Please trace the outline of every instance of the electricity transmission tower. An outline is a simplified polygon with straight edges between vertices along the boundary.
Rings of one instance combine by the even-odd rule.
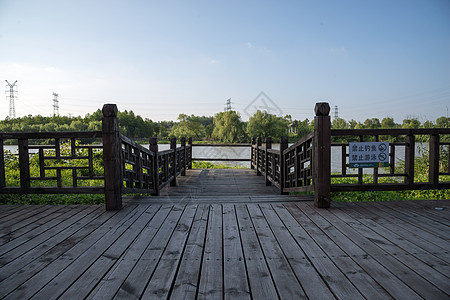
[[[339,118],[338,113],[338,107],[339,106],[335,105],[334,112],[334,119],[337,120]]]
[[[12,84],[5,80],[7,84],[7,88],[9,85],[9,96],[7,96],[10,100],[9,117],[11,118],[15,118],[16,114],[15,113],[15,106],[14,102],[15,94],[18,91],[14,91],[14,87],[16,86],[17,80]],[[8,93],[8,90],[6,90],[6,93]]]
[[[53,102],[53,116],[59,116],[59,105],[58,94],[53,92],[53,97],[54,95]]]
[[[226,106],[224,110],[226,112],[232,110],[231,102],[231,98],[227,100]]]

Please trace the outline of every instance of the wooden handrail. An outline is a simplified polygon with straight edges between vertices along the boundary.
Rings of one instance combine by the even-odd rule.
[[[440,148],[446,147],[450,148],[450,142],[443,142],[441,136],[450,134],[450,128],[376,129],[331,129],[329,114],[329,105],[325,103],[318,103],[315,108],[314,131],[305,136],[283,151],[275,150],[261,144],[261,138],[252,138],[251,167],[257,170],[257,175],[264,175],[267,180],[279,188],[281,192],[314,191],[316,207],[330,207],[330,192],[381,190],[446,189],[450,188],[450,182],[443,182],[438,179],[440,175],[450,175],[450,168],[443,172],[439,170]],[[340,142],[331,142],[332,137],[342,137],[340,136],[354,137],[354,140],[361,142],[368,139],[378,141],[381,136],[388,136],[392,137],[405,136],[404,142],[390,142],[390,164],[387,173],[379,173],[379,169],[374,167],[372,183],[364,183],[363,169],[359,168],[357,174],[347,174],[348,143]],[[416,182],[414,177],[416,136],[429,136],[429,175],[428,182]],[[331,147],[341,147],[341,172],[337,174],[331,174]],[[405,147],[405,168],[400,172],[396,171],[396,147]],[[345,184],[336,184],[331,182],[331,178],[357,178],[357,183]],[[389,177],[394,178],[403,177],[405,181],[394,183],[384,183],[377,180],[383,177]],[[450,156],[448,162],[450,166]]]
[[[154,195],[159,195],[159,191],[171,181],[174,186],[178,175],[184,176],[186,168],[191,168],[192,158],[192,138],[186,146],[186,139],[181,139],[183,145],[177,148],[175,139],[173,149],[158,152],[158,146],[155,138],[150,139],[150,148],[148,149],[138,144],[128,137],[120,133],[117,118],[117,106],[113,104],[105,104],[102,110],[104,116],[102,122],[102,131],[70,132],[0,133],[0,194],[18,194],[22,193],[37,194],[65,194],[104,193],[106,210],[116,210],[122,208],[122,193],[150,193]],[[18,143],[18,151],[20,170],[20,187],[6,186],[4,152],[4,139],[15,139]],[[93,158],[96,150],[103,150],[103,166],[104,176],[93,173]],[[30,150],[36,150],[39,161],[39,176],[30,176]],[[90,139],[95,140],[102,138],[102,145],[78,145],[76,141],[80,139]],[[78,186],[78,181],[84,180],[103,180],[103,185],[93,186]],[[72,186],[62,186],[62,172],[71,172],[72,176]],[[61,153],[60,144],[63,139],[70,139],[69,154]],[[30,140],[54,140],[54,145],[30,145]],[[32,182],[38,181],[56,182],[56,186],[33,186]],[[86,160],[87,164],[82,166],[69,164],[75,160]],[[79,154],[78,150],[86,149],[85,154]],[[84,175],[77,174],[80,171],[84,171]],[[50,165],[57,162],[59,165]]]

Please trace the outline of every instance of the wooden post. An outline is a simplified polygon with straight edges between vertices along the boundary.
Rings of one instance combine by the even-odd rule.
[[[170,149],[172,149],[174,151],[173,156],[172,167],[173,173],[172,171],[173,178],[170,183],[170,186],[177,186],[177,159],[176,142],[176,138],[170,138]],[[169,176],[170,178],[170,173]]]
[[[439,144],[440,138],[438,134],[434,134],[430,136],[429,149],[429,182],[433,184],[434,187],[437,187],[439,182]]]
[[[149,139],[149,150],[153,152],[154,152],[153,161],[152,165],[153,167],[151,171],[152,175],[152,179],[155,192],[150,195],[156,196],[160,196],[159,179],[159,169],[158,148],[157,139],[158,138],[154,137]]]
[[[269,138],[266,138],[266,143],[265,162],[265,178],[266,186],[271,186],[272,184],[270,180],[270,176],[269,175],[271,175],[273,176],[273,165],[272,168],[272,173],[270,174],[269,173],[269,154],[268,150],[272,148],[272,140],[269,136]]]
[[[414,174],[415,152],[415,136],[413,135],[407,135],[406,138],[405,160],[405,172],[406,174],[405,183],[410,185],[414,184]]]
[[[262,144],[261,141],[261,137],[257,137],[256,158],[256,164],[257,176],[261,176],[260,166],[261,162],[260,152],[260,148]]]
[[[282,195],[286,195],[290,193],[284,192],[285,183],[286,179],[286,163],[285,156],[283,153],[288,147],[288,142],[289,140],[287,136],[282,136],[280,139],[280,162],[279,160],[280,166],[280,194]]]
[[[5,169],[4,156],[3,139],[0,139],[0,188],[2,188],[6,186],[5,172],[7,171]]]
[[[104,170],[104,184],[106,204],[106,210],[117,210],[122,208],[122,196],[121,194],[123,182],[122,157],[122,149],[117,116],[118,110],[116,104],[105,104],[102,109],[103,116],[102,125],[103,152]]]
[[[19,139],[18,142],[19,159],[20,179],[20,184],[21,188],[29,188],[30,186],[30,177],[29,158],[28,143],[28,139]]]
[[[251,149],[251,169],[254,169],[254,164],[257,162],[253,160],[255,159],[253,158],[256,158],[255,153],[255,149],[254,147],[256,143],[255,137],[252,137],[251,140],[251,146],[252,144]]]
[[[189,152],[189,156],[188,169],[192,169],[192,137],[189,137],[188,140],[188,144],[190,145]]]
[[[183,164],[181,174],[181,176],[185,176],[186,174],[187,163],[186,156],[187,151],[186,150],[186,139],[185,137],[181,137],[180,142],[181,140],[181,146],[183,149],[182,156],[183,154],[183,160],[182,158]]]
[[[313,167],[314,201],[316,206],[320,208],[329,208],[331,203],[331,190],[330,186],[331,182],[331,140],[330,117],[329,115],[330,107],[328,103],[316,103],[315,107],[314,130],[313,159],[314,164]]]

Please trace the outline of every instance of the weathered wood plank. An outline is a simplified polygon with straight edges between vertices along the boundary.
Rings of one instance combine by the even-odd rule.
[[[325,222],[331,225],[330,222],[339,228],[340,234],[331,234],[327,235],[332,239],[341,241],[342,249],[351,255],[354,245],[359,245],[363,244],[367,254],[380,263],[394,275],[408,286],[418,295],[412,293],[408,298],[412,299],[421,296],[427,299],[439,299],[445,297],[444,293],[438,289],[430,285],[426,285],[424,279],[404,264],[394,256],[392,256],[378,245],[382,243],[375,239],[370,239],[360,232],[348,226],[331,212],[324,210],[319,210],[307,204],[301,207],[309,216],[314,215],[317,222]],[[402,294],[404,298],[408,291],[405,286],[402,290]],[[343,238],[350,239],[342,243]],[[392,276],[389,280],[394,280]],[[398,297],[396,294],[392,296]]]
[[[271,231],[270,227],[260,209],[255,203],[250,205],[247,205],[253,224],[265,257],[278,292],[281,298],[294,299],[306,298],[305,294],[286,258],[275,237]]]
[[[19,299],[29,298],[39,291],[43,287],[73,263],[73,261],[87,251],[107,234],[112,234],[111,228],[113,228],[129,214],[129,212],[135,210],[137,206],[129,206],[118,212],[110,212],[111,217],[103,223],[97,229],[75,245],[68,251],[47,266],[34,276],[18,287],[8,297]]]
[[[70,217],[78,211],[75,209],[70,209],[70,207],[64,207],[59,211],[62,213],[53,216],[49,221],[44,223],[43,225],[36,228],[7,243],[0,246],[0,255],[2,255],[2,259],[12,260],[25,253],[47,240],[57,233],[63,230],[72,223],[77,221]],[[89,207],[83,206],[82,211]]]
[[[165,205],[160,208],[156,214],[151,219],[147,225],[135,240],[130,245],[123,257],[112,267],[110,272],[105,276],[88,298],[95,299],[112,299],[118,291],[135,265],[142,255],[153,238],[154,237],[172,209],[172,205]]]
[[[301,226],[292,225],[289,229],[293,232],[298,242],[310,259],[315,267],[330,287],[331,290],[336,297],[342,299],[347,297],[352,298],[360,298],[364,296],[376,299],[378,298],[385,299],[390,297],[373,279],[362,270],[360,266],[353,261],[349,255],[341,250],[339,246],[324,234],[324,230],[328,230],[332,227],[324,227],[323,229],[312,221],[308,216],[301,211],[294,204],[290,204],[285,206],[287,207],[292,217],[278,205],[276,210],[283,216],[283,220],[289,220],[293,217]],[[361,251],[358,256],[363,256],[365,252]]]
[[[214,204],[210,206],[210,211],[205,240],[205,245],[198,292],[198,299],[223,299],[223,240],[222,205]]]
[[[86,210],[82,209],[77,209],[78,213],[73,215],[77,221],[50,239],[24,254],[18,259],[11,261],[7,265],[0,269],[2,276],[0,284],[0,298],[13,291],[15,287],[19,286],[32,277],[60,256],[63,255],[79,241],[84,238],[92,231],[106,221],[105,217],[102,213],[105,209],[101,206],[93,206],[91,211],[88,215]]]
[[[235,207],[240,231],[244,257],[246,263],[249,285],[253,299],[275,299],[279,298],[275,285],[265,258],[255,230],[246,206],[245,204],[240,204]]]
[[[115,296],[116,299],[128,299],[139,298],[145,290],[150,279],[159,261],[161,256],[169,241],[168,237],[171,236],[178,221],[185,207],[177,206],[173,206],[169,214],[162,224],[156,234],[146,248],[132,270],[128,275]]]
[[[174,230],[157,266],[146,289],[141,298],[148,299],[165,299],[169,295],[172,284],[174,281],[181,257],[183,254],[187,238],[190,232],[195,214],[197,209],[197,205],[192,205],[186,207],[179,221],[176,225]]]
[[[45,298],[127,299],[160,297],[173,299],[220,298],[237,298],[267,299],[292,298],[295,291],[301,291],[295,297],[303,296],[312,299],[331,299],[448,298],[449,290],[448,238],[444,229],[449,227],[446,218],[440,218],[441,211],[432,210],[435,203],[428,201],[388,203],[334,203],[329,210],[317,209],[312,202],[276,202],[279,196],[249,196],[227,197],[205,196],[182,201],[181,198],[159,197],[170,204],[141,204],[143,200],[127,203],[121,211],[105,211],[102,206],[63,206],[55,208],[50,206],[0,206],[0,215],[8,216],[7,211],[30,215],[10,224],[18,236],[9,242],[20,239],[34,232],[31,240],[11,248],[1,257],[3,265],[0,269],[0,299]],[[416,219],[407,217],[416,215],[424,224],[417,224]],[[443,201],[444,214],[450,201]],[[7,230],[0,221],[0,232]],[[38,214],[28,213],[41,209]]]
[[[88,295],[101,280],[112,266],[120,259],[129,246],[148,224],[149,220],[153,217],[160,207],[157,205],[155,206],[147,206],[147,208],[126,230],[109,248],[105,250],[97,260],[79,277],[78,276],[77,280],[60,296],[67,299],[74,299],[79,297],[84,298]]]
[[[430,260],[434,256],[427,252],[424,256],[424,251],[408,241],[398,237],[390,230],[370,220],[360,219],[356,219],[360,222],[355,222],[354,216],[358,216],[358,211],[354,209],[351,216],[345,213],[340,213],[337,217],[351,226],[351,227],[356,229],[371,241],[375,241],[379,247],[392,255],[396,257],[400,257],[401,261],[420,275],[430,281],[430,284],[433,284],[444,292],[450,295],[450,285],[443,275],[450,274],[448,269],[446,273],[440,273],[430,266],[441,263],[446,264],[441,260]],[[422,261],[419,257],[424,257],[426,261]]]
[[[115,226],[103,236],[94,244],[68,266],[60,273],[45,285],[34,297],[41,299],[56,299],[79,278],[89,268],[92,263],[101,258],[105,251],[107,249],[116,242],[129,227],[143,214],[147,207],[145,206],[138,206]],[[116,245],[120,245],[120,243],[116,243]]]
[[[245,263],[242,250],[241,237],[239,232],[239,228],[236,217],[235,207],[231,204],[223,204],[223,251],[224,273],[223,272],[224,280],[224,299],[251,299],[250,294],[246,269]]]
[[[269,223],[270,227],[280,246],[305,292],[307,297],[311,299],[333,299],[334,297],[329,288],[322,278],[324,278],[323,275],[319,275],[314,266],[305,254],[300,246],[287,229],[289,227],[296,227],[300,226],[297,222],[289,223],[289,220],[285,220],[283,216],[282,221],[277,213],[271,205],[267,204],[260,204],[261,209]],[[287,226],[286,224],[282,222],[287,222]]]
[[[0,246],[40,226],[55,217],[55,214],[52,214],[52,210],[55,213],[65,207],[61,206],[47,207],[43,206],[41,207],[37,207],[34,214],[30,215],[26,213],[21,214],[21,216],[26,215],[22,218],[15,218],[9,222],[2,222],[2,227],[0,230]],[[44,214],[40,214],[41,211]]]
[[[189,236],[181,261],[177,276],[174,282],[170,297],[174,299],[179,299],[183,298],[188,299],[194,299],[196,298],[199,282],[201,265],[205,240],[206,229],[209,213],[209,205],[200,205],[197,210]]]

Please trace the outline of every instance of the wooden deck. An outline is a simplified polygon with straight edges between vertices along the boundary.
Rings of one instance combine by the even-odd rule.
[[[132,299],[136,298],[149,299],[167,298],[176,299],[297,299],[301,298],[320,299],[450,299],[449,215],[450,201],[410,201],[346,204],[333,203],[331,209],[318,209],[303,197],[271,195],[245,195],[245,189],[228,197],[209,194],[206,181],[202,180],[204,188],[188,197],[170,195],[128,200],[121,211],[105,211],[104,206],[0,206],[0,298],[13,299],[84,299]],[[194,185],[196,171],[200,177],[207,174],[193,169],[193,177],[184,177]],[[183,189],[180,178],[180,187],[166,187],[175,191]]]

